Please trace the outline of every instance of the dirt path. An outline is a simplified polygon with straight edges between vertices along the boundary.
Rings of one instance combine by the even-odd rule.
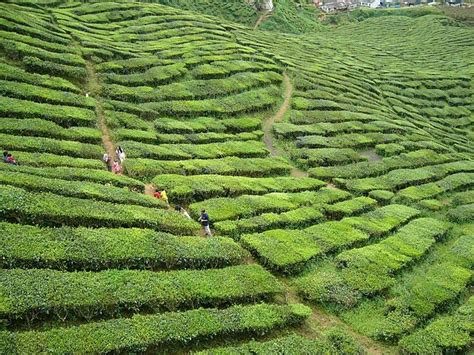
[[[267,148],[270,152],[270,156],[274,157],[279,156],[285,156],[285,154],[276,148],[273,142],[272,128],[274,123],[279,122],[283,119],[289,108],[291,99],[293,92],[293,86],[288,76],[285,72],[283,81],[285,86],[284,100],[282,104],[276,114],[267,118],[263,123],[263,131],[264,133],[263,140]],[[291,176],[296,177],[308,177],[308,172],[307,172],[295,167],[291,168]]]
[[[252,28],[255,30],[259,27],[261,23],[269,17],[271,13],[271,11],[264,11],[266,12],[262,13],[255,23],[254,27]]]
[[[156,189],[154,185],[152,184],[147,184],[145,185],[144,194],[147,195],[154,197],[154,193],[156,192]]]
[[[279,156],[281,155],[275,147],[273,143],[272,128],[273,124],[281,121],[288,110],[293,91],[293,87],[291,83],[290,79],[286,73],[283,74],[284,79],[283,80],[285,87],[284,100],[282,104],[276,114],[267,118],[263,123],[263,128],[264,134],[263,139],[266,146],[269,151],[271,156]]]
[[[361,344],[367,352],[367,353],[376,355],[393,353],[392,349],[356,332],[336,316],[329,313],[317,306],[308,303],[302,300],[293,288],[289,284],[286,278],[279,277],[279,279],[285,287],[285,298],[287,303],[297,303],[304,304],[312,309],[312,314],[303,326],[297,330],[302,335],[308,338],[318,339],[322,333],[331,328],[338,326],[343,328]]]
[[[93,65],[91,62],[86,60],[86,66],[87,76],[86,89],[89,95],[93,96],[96,100],[96,104],[95,111],[96,113],[98,126],[102,133],[102,137],[103,145],[107,153],[111,159],[110,163],[117,158],[115,155],[115,147],[110,137],[110,133],[106,125],[105,116],[102,104],[100,97],[101,87]]]

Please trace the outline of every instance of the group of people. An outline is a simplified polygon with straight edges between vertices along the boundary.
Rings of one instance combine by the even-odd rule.
[[[115,153],[116,157],[111,165],[111,157],[105,152],[102,159],[106,165],[108,170],[113,172],[116,174],[122,174],[122,164],[126,158],[125,152],[121,146],[117,146]],[[213,235],[211,234],[209,216],[203,208],[198,221],[203,228],[206,235],[210,237]],[[169,208],[169,202],[167,194],[165,190],[157,191],[152,196],[165,202]],[[177,205],[173,208],[180,213],[188,219],[192,219],[188,212],[180,205]]]
[[[9,164],[14,165],[18,165],[17,160],[16,162],[15,158],[12,156],[13,155],[6,150],[3,153],[3,162]]]
[[[210,229],[210,224],[209,217],[205,210],[203,209],[202,208],[200,216],[198,220],[203,228],[204,232],[207,236],[212,237],[212,233]],[[154,197],[163,200],[169,207],[169,203],[166,191],[162,190],[163,191],[157,191],[154,193]],[[185,217],[189,219],[192,219],[188,212],[180,205],[176,205],[174,208],[175,210]]]
[[[102,160],[106,165],[108,170],[113,172],[116,174],[121,174],[122,172],[122,165],[126,158],[126,156],[124,150],[119,145],[116,149],[115,154],[117,158],[114,159],[113,163],[111,163],[111,158],[106,151],[104,154]]]

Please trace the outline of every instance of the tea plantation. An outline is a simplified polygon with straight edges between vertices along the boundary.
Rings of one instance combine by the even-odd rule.
[[[474,317],[474,29],[434,10],[417,14],[401,11],[346,22],[338,27],[323,25],[304,7],[299,13],[292,0],[275,1],[276,11],[254,31],[253,26],[260,14],[243,1],[120,1],[12,0],[0,3],[0,148],[12,154],[19,165],[0,163],[0,354],[71,353],[325,354],[401,353],[416,354],[467,353],[473,349]],[[105,151],[113,158],[119,145],[126,153],[122,175],[109,172],[101,159]],[[205,237],[197,220],[203,208],[209,214],[214,237]],[[155,190],[166,190],[170,205],[152,196]],[[191,214],[189,219],[173,208],[181,205]]]

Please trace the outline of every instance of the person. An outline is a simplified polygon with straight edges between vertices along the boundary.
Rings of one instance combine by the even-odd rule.
[[[105,152],[102,159],[105,164],[106,164],[108,172],[109,171],[111,171],[110,160],[110,158],[108,154],[106,153]]]
[[[161,193],[161,198],[168,206],[169,204],[167,194],[165,190],[162,190]]]
[[[209,219],[209,217],[204,208],[201,210],[201,214],[198,220],[198,222],[200,222],[204,229],[205,234],[210,237],[212,237],[212,235],[209,224],[210,224]]]
[[[112,166],[112,171],[116,174],[120,174],[121,172],[121,167],[118,161],[116,160],[115,160]]]
[[[3,162],[6,163],[7,163],[8,153],[8,151],[4,151],[3,154]]]
[[[120,147],[122,146],[118,146],[116,149],[116,154],[119,159],[120,163],[123,163],[124,159],[125,161],[126,156],[124,150]]]
[[[154,197],[158,199],[161,199],[162,195],[161,197],[161,192],[160,191],[156,191],[154,194]]]
[[[8,153],[7,156],[6,163],[14,165],[18,165],[18,164],[12,155],[13,154]]]
[[[179,212],[185,217],[189,219],[191,219],[190,215],[188,213],[182,206],[178,205],[176,205],[175,208],[176,211]]]

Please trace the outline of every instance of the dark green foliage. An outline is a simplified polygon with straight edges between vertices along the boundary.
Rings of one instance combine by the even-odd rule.
[[[86,198],[124,204],[139,205],[149,207],[162,208],[166,207],[163,201],[157,199],[143,194],[130,191],[125,188],[121,188],[113,186],[106,186],[96,183],[80,181],[63,180],[61,179],[27,174],[15,171],[8,171],[0,169],[0,184],[15,186],[31,191],[44,192],[51,192],[60,195],[82,198]]]
[[[117,175],[105,170],[97,170],[69,167],[60,167],[50,168],[46,167],[36,168],[29,166],[23,166],[24,161],[23,157],[23,153],[21,153],[20,158],[22,165],[16,165],[18,166],[4,164],[0,165],[0,172],[6,171],[17,172],[34,175],[63,180],[80,181],[87,181],[120,187],[127,187],[132,190],[143,191],[145,185],[140,181],[136,180],[123,175]]]
[[[428,218],[421,218],[411,222],[397,231],[397,233],[377,244],[373,244],[365,247],[342,252],[337,256],[336,261],[342,269],[342,274],[344,278],[352,288],[359,290],[365,293],[371,293],[379,291],[392,285],[395,281],[392,275],[397,271],[419,258],[428,251],[429,248],[447,232],[447,224],[437,220]]]
[[[308,339],[298,335],[294,334],[264,342],[252,341],[238,346],[214,348],[198,352],[199,355],[253,355],[276,354],[298,354],[314,355],[329,354],[335,350],[328,343],[320,340]]]
[[[174,310],[179,308],[200,305],[232,304],[237,301],[256,300],[274,295],[282,291],[282,287],[274,277],[259,265],[243,265],[214,270],[157,272],[130,270],[108,270],[94,273],[86,272],[76,272],[72,273],[59,271],[32,269],[28,270],[12,269],[0,271],[0,279],[3,285],[2,296],[3,305],[1,315],[10,319],[24,319],[33,314],[48,314],[59,315],[65,313],[81,318],[88,317],[106,312],[106,308],[111,306],[136,310],[146,307],[157,310]],[[211,287],[218,283],[220,287]],[[113,292],[113,299],[109,296]]]
[[[208,174],[231,175],[255,177],[263,177],[277,175],[289,175],[291,167],[285,159],[279,157],[255,158],[226,157],[217,159],[197,159],[177,161],[173,161],[141,159],[126,160],[124,165],[128,175],[138,178],[142,178],[151,179],[160,174],[176,174],[191,175]]]
[[[51,138],[19,136],[0,134],[0,145],[5,149],[13,151],[18,150],[40,153],[52,153],[60,155],[68,155],[73,157],[101,159],[103,151],[100,146],[86,143],[82,143],[71,141],[51,139]],[[62,158],[67,160],[67,157]]]
[[[116,319],[102,322],[90,323],[78,326],[40,331],[16,332],[1,332],[0,337],[0,344],[8,344],[8,348],[24,353],[38,353],[46,350],[58,353],[69,352],[88,352],[129,351],[143,351],[149,348],[167,343],[188,343],[201,338],[211,338],[228,334],[248,333],[253,334],[266,332],[273,328],[300,323],[312,313],[308,307],[298,304],[280,306],[274,305],[260,304],[249,306],[234,306],[223,310],[213,309],[200,309],[183,312],[174,312],[155,315],[136,315],[130,318]]]
[[[430,354],[454,351],[463,351],[469,346],[472,340],[471,335],[474,329],[473,325],[474,317],[474,297],[471,296],[466,303],[459,308],[453,315],[440,317],[430,323],[424,328],[417,331],[412,334],[401,339],[399,345],[404,353],[415,354]]]
[[[308,190],[316,190],[325,185],[322,181],[310,178],[303,178],[297,179],[290,177],[260,178],[236,177],[231,176],[207,175],[181,176],[183,175],[159,175],[152,180],[156,187],[167,190],[171,199],[181,202],[187,202],[198,201],[215,197],[229,197],[247,194],[258,195],[273,192],[296,192]]]
[[[253,253],[257,255],[259,259],[263,264],[276,271],[286,273],[294,273],[300,271],[303,266],[311,259],[323,253],[323,251],[313,240],[310,236],[303,231],[297,230],[283,230],[272,230],[259,234],[242,235],[241,239],[242,245]]]
[[[53,226],[69,225],[73,226],[118,227],[144,227],[177,234],[194,234],[198,226],[196,222],[190,221],[176,212],[137,206],[117,205],[112,203],[60,196],[47,193],[32,193],[19,188],[8,186],[0,186],[0,216],[6,220],[15,221],[20,221],[24,223],[40,223]]]
[[[450,220],[459,223],[463,223],[472,222],[474,219],[474,203],[472,204],[462,205],[455,208],[448,212],[448,216]]]
[[[219,267],[241,263],[247,254],[238,244],[227,238],[216,237],[212,238],[186,237],[179,237],[146,229],[67,228],[43,228],[5,223],[0,223],[0,253],[4,268],[23,267],[49,268],[64,270],[76,269],[83,270],[98,270],[114,268],[152,269],[177,268],[204,268]]]

